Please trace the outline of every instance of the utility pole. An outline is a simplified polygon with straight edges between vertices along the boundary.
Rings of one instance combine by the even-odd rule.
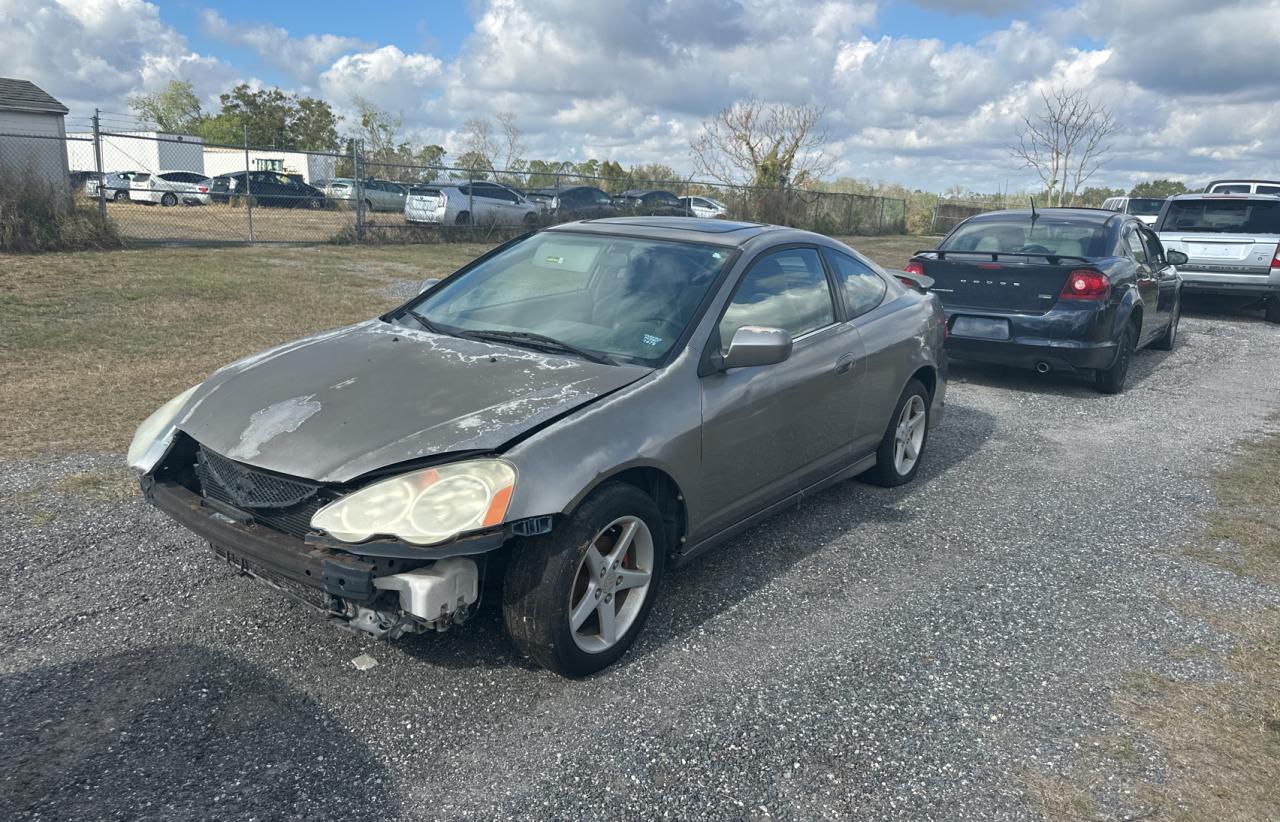
[[[247,130],[247,123],[242,124],[244,145],[245,183],[245,201],[247,214],[248,238],[249,243],[254,243],[253,216],[253,201],[250,177],[251,177],[250,168],[248,135]]]

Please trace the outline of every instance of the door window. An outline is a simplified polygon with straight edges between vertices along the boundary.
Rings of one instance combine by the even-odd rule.
[[[750,325],[782,329],[790,333],[793,338],[834,323],[835,319],[831,290],[815,248],[794,248],[771,253],[757,260],[742,279],[719,325],[722,349],[727,349],[734,334],[741,327]]]
[[[848,255],[830,250],[824,250],[835,274],[837,286],[841,291],[850,317],[856,317],[873,309],[880,304],[887,290],[887,285],[881,276],[868,266]]]
[[[1145,249],[1137,232],[1131,228],[1125,230],[1124,237],[1126,245],[1130,255],[1140,263],[1147,263],[1147,254]]]
[[[1158,237],[1152,232],[1146,229],[1139,229],[1144,246],[1147,250],[1149,259],[1159,266],[1163,267],[1166,263],[1164,249]]]

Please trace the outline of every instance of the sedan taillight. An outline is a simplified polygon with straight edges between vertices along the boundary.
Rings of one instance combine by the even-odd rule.
[[[1104,299],[1109,292],[1109,281],[1105,275],[1100,272],[1086,269],[1077,269],[1070,272],[1059,298],[1097,300]]]
[[[1270,266],[1271,268],[1276,269],[1280,269],[1280,244],[1278,244],[1272,260]]]
[[[915,275],[924,275],[924,268],[921,262],[914,260],[912,260],[903,267],[903,271]]]
[[[199,186],[198,188],[198,192],[203,193],[207,193],[210,189],[206,186]]]

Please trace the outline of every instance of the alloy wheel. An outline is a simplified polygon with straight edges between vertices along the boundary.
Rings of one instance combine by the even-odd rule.
[[[906,475],[912,470],[919,458],[926,432],[925,423],[927,417],[924,400],[916,393],[903,406],[896,428],[894,446],[894,458],[895,468],[900,475]]]
[[[588,653],[601,653],[616,645],[631,627],[640,613],[649,592],[654,560],[653,536],[644,521],[638,517],[628,515],[616,519],[598,533],[590,543],[577,571],[570,593],[568,615],[572,636],[577,647]]]

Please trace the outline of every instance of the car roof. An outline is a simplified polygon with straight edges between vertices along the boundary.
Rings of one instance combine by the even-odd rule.
[[[1038,217],[1052,217],[1060,219],[1065,218],[1071,221],[1103,225],[1112,220],[1132,218],[1128,215],[1106,209],[1081,207],[1048,207],[1037,208],[1035,212]],[[973,222],[1013,218],[1030,220],[1033,213],[1031,209],[1010,209],[981,213],[968,219]]]
[[[667,189],[632,189],[621,192],[621,196],[643,196],[655,193],[659,193],[674,194]]]
[[[1232,178],[1226,179],[1214,180],[1207,184],[1206,189],[1216,185],[1231,184],[1271,184],[1280,185],[1280,180],[1266,179],[1258,179]]]
[[[1174,201],[1203,200],[1244,200],[1261,198],[1267,200],[1275,200],[1280,199],[1280,194],[1264,193],[1248,193],[1244,192],[1232,193],[1215,193],[1197,192],[1171,196],[1167,199]]]
[[[648,239],[665,239],[686,242],[700,242],[717,245],[739,247],[766,233],[781,231],[796,235],[797,242],[809,237],[825,239],[820,235],[767,224],[684,217],[624,217],[594,219],[562,224],[544,230],[550,232],[609,234]]]

